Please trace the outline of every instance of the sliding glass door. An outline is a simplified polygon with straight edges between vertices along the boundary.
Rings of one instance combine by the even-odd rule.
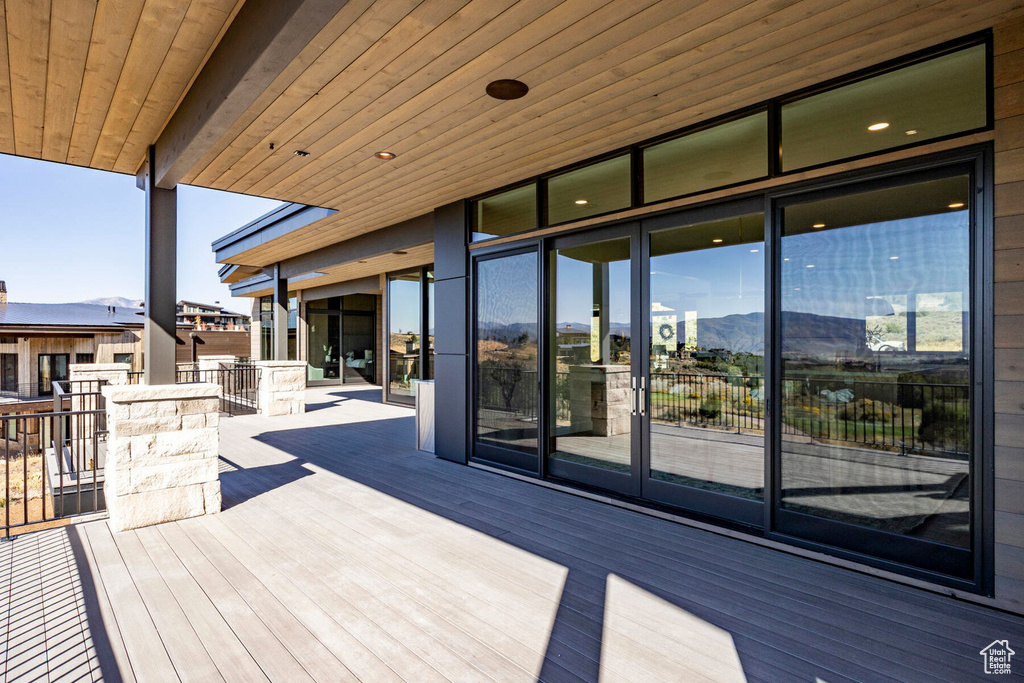
[[[490,253],[475,260],[476,304],[475,456],[535,474],[759,529],[772,538],[969,588],[978,586],[984,537],[976,502],[985,490],[979,476],[983,433],[978,427],[981,327],[977,322],[985,243],[977,237],[980,155],[964,153],[964,161],[892,173],[881,179],[843,182],[674,213],[542,240],[542,247]]]
[[[475,379],[473,429],[474,457],[530,473],[539,473],[539,379],[540,363],[538,329],[539,312],[538,293],[538,255],[535,248],[481,258],[475,262]]]
[[[634,335],[636,310],[634,298],[638,248],[636,225],[628,226],[557,239],[548,254],[549,309],[550,315],[547,350],[548,362],[547,471],[550,475],[634,496],[639,494],[639,441],[636,427],[639,366]]]
[[[973,404],[972,382],[972,217],[973,183],[970,169],[956,169],[838,191],[825,191],[780,202],[779,293],[779,437],[776,529],[780,532],[961,578],[972,577]]]
[[[644,495],[650,499],[760,527],[763,522],[765,442],[765,254],[763,201],[671,216],[646,221],[645,315],[650,333],[645,364],[648,403],[645,422]]]

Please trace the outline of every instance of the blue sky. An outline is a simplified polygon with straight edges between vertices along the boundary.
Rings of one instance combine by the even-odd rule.
[[[144,291],[144,193],[136,188],[135,177],[4,155],[0,155],[0,196],[3,208],[0,214],[0,280],[6,280],[11,302],[64,302],[116,296],[141,299]],[[178,298],[211,303],[218,300],[226,307],[248,314],[248,300],[231,298],[227,286],[220,284],[210,242],[278,206],[277,201],[186,186],[178,186]]]

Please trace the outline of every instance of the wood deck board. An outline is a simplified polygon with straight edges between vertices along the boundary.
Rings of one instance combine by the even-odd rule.
[[[99,639],[113,655],[102,672],[107,679],[253,680],[558,681],[624,680],[967,680],[984,676],[977,651],[996,638],[1022,639],[1024,622],[1021,618],[663,520],[433,458],[412,449],[412,411],[369,401],[379,389],[309,389],[309,402],[329,407],[286,418],[237,417],[221,422],[222,483],[226,509],[219,515],[112,535],[104,520],[25,535],[0,543],[0,641],[8,666],[37,680],[98,680]],[[81,585],[94,586],[96,605],[89,609]],[[47,619],[15,619],[45,606]],[[9,655],[11,643],[23,645],[16,658]],[[81,553],[67,542],[80,537]]]

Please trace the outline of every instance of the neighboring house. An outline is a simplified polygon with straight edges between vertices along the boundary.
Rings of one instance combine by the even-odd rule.
[[[198,331],[223,330],[249,330],[250,324],[249,316],[226,310],[218,304],[212,305],[189,301],[178,301],[177,306],[177,321],[179,325],[189,325]]]
[[[6,284],[0,280],[0,402],[46,399],[52,395],[52,382],[69,379],[71,364],[120,362],[128,365],[132,371],[141,371],[144,365],[143,329],[144,323],[141,309],[78,303],[50,304],[7,302]],[[179,348],[187,348],[188,330],[179,326]]]

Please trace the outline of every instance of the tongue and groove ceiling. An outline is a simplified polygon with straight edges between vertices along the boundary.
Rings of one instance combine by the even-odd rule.
[[[231,262],[261,266],[425,213],[442,204],[478,193],[1024,15],[1023,0],[771,0],[349,0],[182,177],[184,183],[337,209],[337,214],[231,258]],[[5,0],[0,28],[0,152],[135,174],[242,3],[231,0]],[[485,84],[499,78],[517,78],[531,86],[528,96],[504,103],[485,96]],[[390,162],[373,157],[380,150],[399,155]]]

